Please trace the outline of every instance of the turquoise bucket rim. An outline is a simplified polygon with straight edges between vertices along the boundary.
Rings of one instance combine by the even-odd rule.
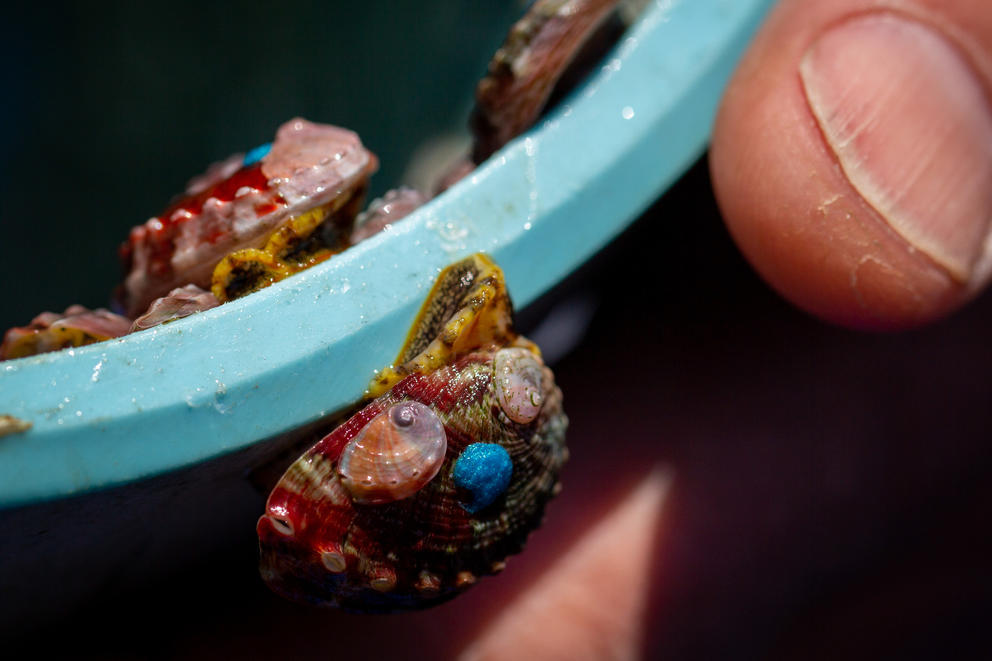
[[[0,438],[0,508],[54,499],[139,480],[209,460],[311,423],[357,401],[377,369],[391,362],[436,274],[448,264],[476,251],[487,252],[502,268],[517,306],[531,303],[617,235],[703,152],[721,92],[736,62],[769,5],[771,0],[663,0],[652,3],[594,74],[536,126],[500,150],[472,174],[397,225],[322,264],[250,296],[200,314],[113,341],[0,363],[0,412],[31,422],[30,430]]]

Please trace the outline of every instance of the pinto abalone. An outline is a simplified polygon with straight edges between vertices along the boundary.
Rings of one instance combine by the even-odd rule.
[[[395,366],[383,371],[362,408],[292,464],[272,491],[258,525],[262,577],[274,591],[293,600],[360,611],[394,611],[430,606],[458,594],[481,576],[501,571],[507,556],[520,551],[529,533],[540,524],[546,503],[556,491],[559,471],[567,456],[562,395],[535,345],[513,331],[510,305],[501,272],[485,255],[475,255],[442,271]]]

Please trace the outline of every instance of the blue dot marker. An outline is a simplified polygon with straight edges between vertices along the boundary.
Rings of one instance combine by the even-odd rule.
[[[243,167],[251,166],[258,162],[268,154],[272,146],[272,143],[266,143],[248,151],[243,160]]]
[[[456,461],[453,470],[453,478],[456,486],[468,490],[472,496],[472,501],[461,506],[469,512],[474,513],[490,505],[506,491],[512,475],[512,461],[508,453],[501,445],[494,443],[475,443],[466,447]]]

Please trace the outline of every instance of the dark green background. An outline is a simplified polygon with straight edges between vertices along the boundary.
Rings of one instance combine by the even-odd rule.
[[[279,2],[204,3],[185,0],[167,3],[93,2],[50,2],[22,5],[5,17],[0,28],[0,46],[3,50],[0,156],[0,225],[3,263],[0,278],[6,297],[0,312],[0,328],[24,324],[41,310],[61,310],[70,304],[105,305],[121,274],[115,250],[131,227],[148,219],[209,163],[270,140],[279,124],[295,115],[353,128],[382,161],[371,192],[379,194],[398,181],[412,152],[422,141],[446,129],[464,130],[474,86],[521,7],[521,2]]]

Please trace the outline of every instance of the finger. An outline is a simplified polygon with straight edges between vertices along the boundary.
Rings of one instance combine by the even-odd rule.
[[[654,471],[600,522],[584,535],[570,551],[556,562],[555,566],[531,587],[515,598],[462,654],[462,659],[625,659],[638,657],[644,634],[642,630],[655,553],[654,545],[662,509],[672,478],[661,471]]]
[[[772,286],[804,309],[838,323],[863,328],[903,328],[941,318],[982,289],[992,274],[992,9],[987,0],[784,0],[773,12],[729,85],[715,128],[710,161],[715,189],[729,228],[745,255]]]

